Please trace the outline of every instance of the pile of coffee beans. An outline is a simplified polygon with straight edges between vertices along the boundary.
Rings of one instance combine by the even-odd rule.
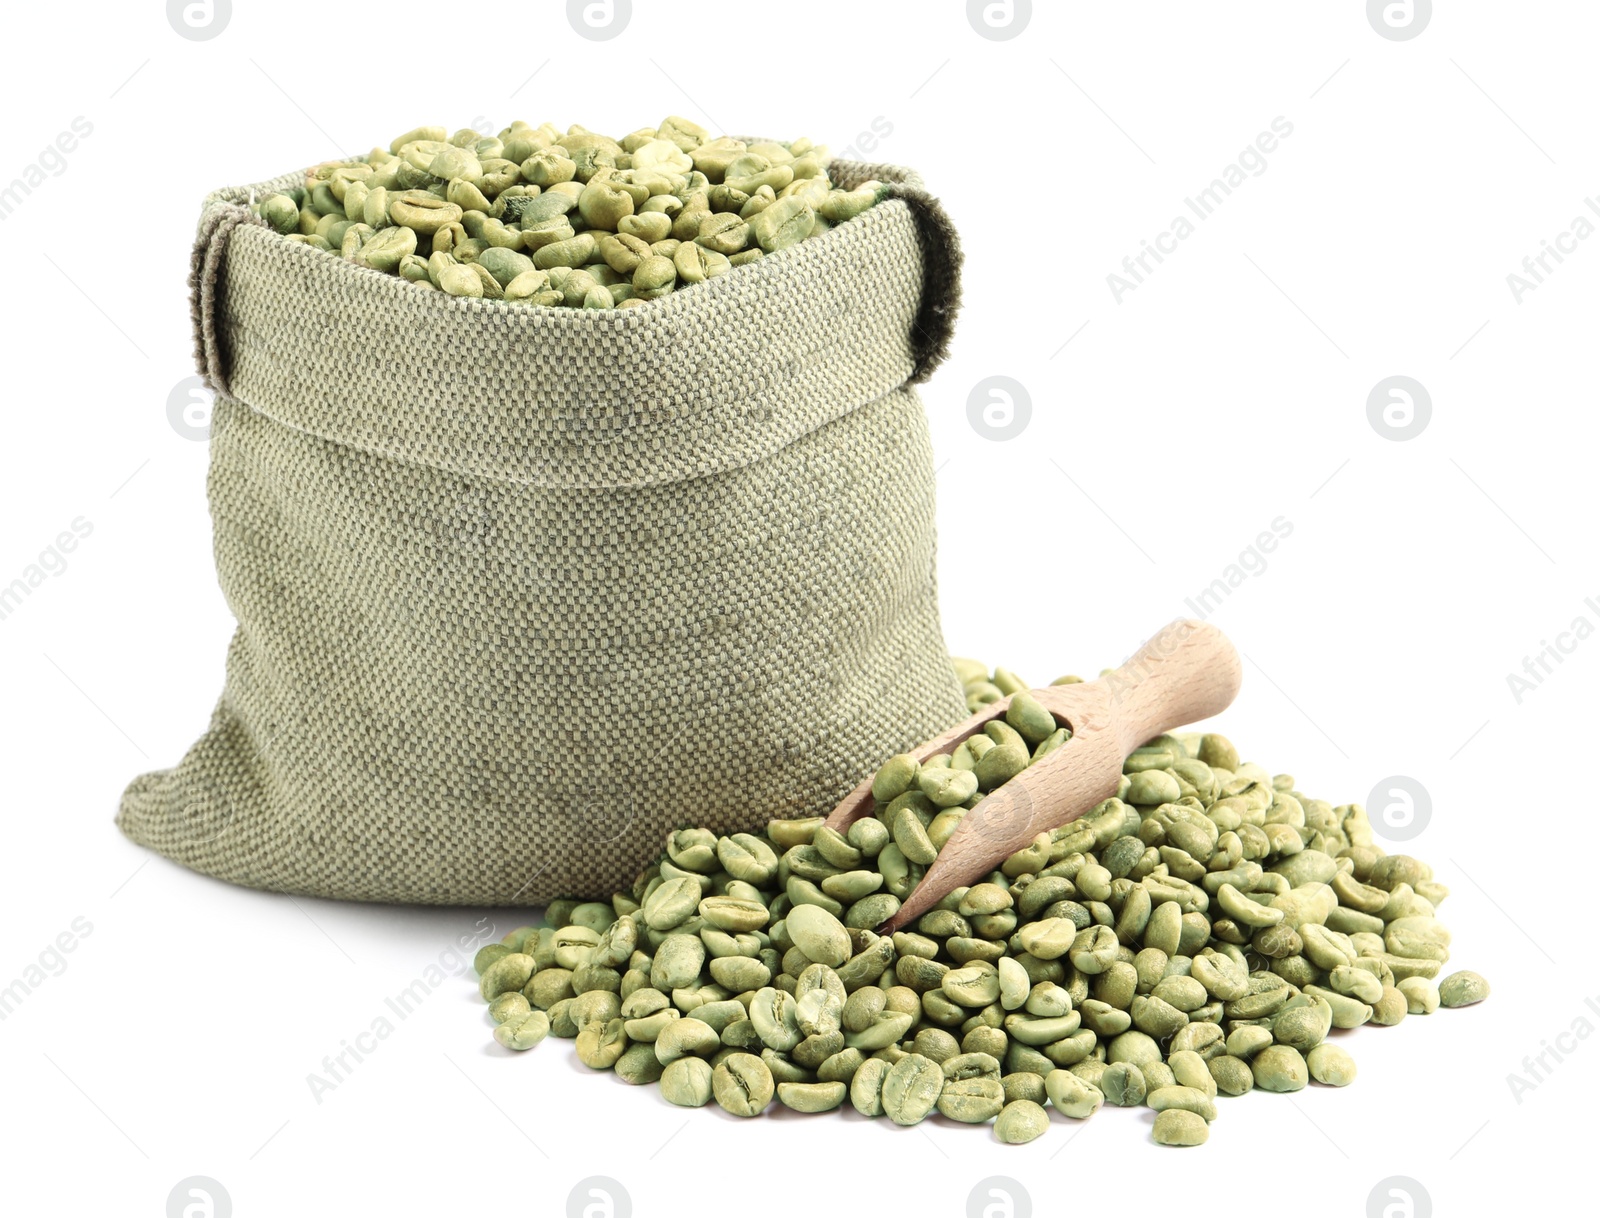
[[[784,143],[715,137],[697,124],[676,116],[616,139],[574,125],[565,130],[516,122],[493,136],[468,128],[449,134],[444,127],[419,127],[356,160],[323,163],[307,171],[303,187],[257,200],[251,207],[276,232],[367,268],[398,276],[424,290],[532,305],[592,308],[634,307],[785,249],[860,214],[883,198],[887,190],[875,180],[839,190],[828,177],[829,152],[806,138]]]
[[[1458,972],[1438,981],[1452,938],[1435,911],[1449,892],[1423,861],[1379,849],[1361,805],[1336,805],[1300,794],[1292,777],[1243,760],[1225,736],[1185,734],[1157,737],[1127,757],[1119,792],[1076,821],[1038,837],[979,883],[956,890],[905,930],[883,937],[874,930],[898,910],[967,812],[993,788],[1071,741],[1013,673],[956,662],[974,707],[1009,696],[1006,714],[948,754],[919,763],[907,754],[888,760],[873,781],[875,812],[840,834],[817,819],[769,822],[765,832],[724,835],[689,827],[670,834],[663,856],[609,901],[552,901],[542,928],[522,927],[479,951],[475,963],[499,1044],[525,1050],[551,1034],[575,1039],[579,1060],[635,1084],[657,1083],[670,1103],[757,1117],[773,1102],[805,1113],[852,1107],[908,1126],[936,1111],[959,1122],[990,1123],[1000,1142],[1026,1143],[1048,1131],[1051,1111],[1079,1120],[1107,1105],[1155,1109],[1154,1141],[1175,1147],[1205,1143],[1221,1097],[1349,1084],[1357,1071],[1340,1033],[1482,1001],[1489,987],[1476,973]]]

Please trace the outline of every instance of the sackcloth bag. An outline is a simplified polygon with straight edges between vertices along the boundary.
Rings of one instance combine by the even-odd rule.
[[[558,896],[603,897],[626,888],[677,826],[758,832],[769,819],[820,815],[881,760],[954,724],[966,711],[941,635],[935,587],[934,474],[927,421],[915,387],[945,358],[959,295],[960,248],[947,216],[911,170],[834,161],[835,183],[886,182],[891,197],[825,234],[632,310],[568,310],[448,297],[282,238],[249,213],[247,202],[300,183],[302,173],[209,195],[202,210],[191,274],[197,362],[214,393],[208,486],[218,580],[237,623],[211,724],[176,767],[135,778],[122,797],[117,823],[130,838],[192,869],[253,888],[373,902],[539,906]]]

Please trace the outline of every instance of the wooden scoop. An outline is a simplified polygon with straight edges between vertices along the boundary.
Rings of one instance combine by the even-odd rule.
[[[1181,619],[1171,623],[1142,646],[1125,664],[1097,680],[1029,691],[1073,736],[1062,746],[994,790],[966,814],[916,888],[893,917],[876,929],[885,935],[916,919],[955,889],[990,873],[1039,834],[1073,821],[1116,793],[1125,757],[1146,740],[1216,714],[1233,702],[1243,676],[1238,653],[1219,629],[1203,622]],[[964,722],[910,752],[919,762],[951,750],[1008,710],[1009,696],[990,704]],[[843,834],[854,821],[873,812],[870,776],[855,788],[829,815],[826,825]]]

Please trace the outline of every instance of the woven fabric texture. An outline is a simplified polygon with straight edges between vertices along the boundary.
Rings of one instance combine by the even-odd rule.
[[[237,621],[222,695],[206,732],[175,768],[138,777],[124,794],[117,823],[132,838],[196,870],[255,887],[336,898],[437,904],[522,905],[624,890],[673,827],[701,823],[724,833],[761,827],[769,818],[821,814],[882,758],[944,729],[965,713],[940,632],[935,593],[933,469],[926,420],[914,387],[943,358],[957,302],[960,254],[947,218],[907,170],[835,163],[837,181],[890,181],[896,196],[821,237],[633,311],[567,311],[444,297],[277,237],[241,206],[299,176],[213,193],[202,212],[192,272],[198,364],[215,390],[209,490],[219,582]]]

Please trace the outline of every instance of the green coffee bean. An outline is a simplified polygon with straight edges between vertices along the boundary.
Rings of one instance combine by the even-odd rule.
[[[528,984],[534,972],[535,963],[532,957],[522,953],[510,953],[493,960],[483,972],[479,981],[480,996],[487,1002],[508,991],[520,991]]]
[[[1175,1050],[1168,1056],[1168,1064],[1173,1073],[1175,1083],[1198,1091],[1213,1098],[1217,1093],[1216,1083],[1208,1068],[1209,1063],[1200,1053],[1190,1050]]]
[[[842,982],[832,969],[818,962],[805,968],[797,980],[794,992],[796,1025],[806,1036],[825,1035],[839,1031],[846,992]]]
[[[924,1017],[930,1022],[943,1027],[959,1027],[967,1017],[967,1011],[947,998],[941,990],[936,989],[923,993],[922,1002]]]
[[[696,1007],[693,1012],[694,1017],[705,1023],[721,1036],[730,1025],[748,1018],[745,1007],[737,998],[707,1001]],[[704,994],[706,986],[700,991]]]
[[[598,990],[586,992],[568,1002],[569,1017],[576,1029],[581,1029],[594,1022],[605,1023],[621,1015],[621,1002],[618,995],[607,991]]]
[[[1176,802],[1183,795],[1177,779],[1163,770],[1145,770],[1131,776],[1126,797],[1127,802],[1140,805],[1158,805]]]
[[[696,911],[701,899],[700,883],[693,879],[684,877],[666,881],[644,900],[642,911],[646,924],[653,930],[669,930],[683,923]]]
[[[1015,1145],[1028,1143],[1043,1135],[1049,1128],[1049,1117],[1047,1111],[1037,1103],[1029,1100],[1017,1100],[1006,1104],[995,1121],[994,1130],[996,1138],[1003,1143]]]
[[[908,754],[901,754],[891,758],[880,767],[873,778],[872,793],[874,800],[880,803],[889,803],[910,790],[918,778],[919,766],[915,758]]]
[[[855,1033],[863,1031],[872,1025],[878,1015],[886,1010],[888,998],[885,990],[875,985],[859,987],[849,994],[841,1014],[841,1026],[846,1033]]]
[[[1146,1085],[1143,1074],[1137,1065],[1129,1062],[1118,1062],[1107,1066],[1102,1073],[1098,1086],[1105,1097],[1106,1102],[1115,1106],[1131,1107],[1141,1105],[1146,1099]]]
[[[626,1019],[643,1019],[668,1008],[672,1004],[667,994],[652,988],[638,990],[622,1000],[619,1013]]]
[[[545,1038],[550,1030],[550,1019],[544,1011],[536,1010],[498,1024],[494,1030],[494,1039],[506,1048],[521,1051],[532,1048]]]
[[[1182,931],[1182,908],[1176,901],[1163,900],[1154,904],[1144,937],[1144,946],[1160,951],[1169,957],[1176,955],[1181,941]]]
[[[552,1004],[546,1012],[550,1020],[550,1028],[552,1034],[565,1039],[576,1039],[579,1029],[572,1016],[572,1012],[575,999],[567,998]]]
[[[766,1064],[773,1075],[776,1083],[816,1081],[813,1072],[794,1061],[789,1056],[764,1047],[760,1054],[761,1060]]]
[[[750,1003],[750,1018],[761,1041],[766,1047],[781,1053],[792,1051],[804,1037],[796,1021],[795,1001],[787,991],[771,987],[764,987],[755,994]]]
[[[787,820],[773,820],[768,822],[766,829],[766,836],[780,851],[786,851],[811,844],[816,831],[823,823],[823,818],[813,817]]]
[[[1020,1099],[1026,1099],[1039,1104],[1045,1103],[1048,1096],[1044,1079],[1037,1075],[1025,1072],[1015,1072],[1001,1076],[1001,1082],[1003,1102],[1007,1103]]]
[[[531,1005],[518,989],[502,993],[489,1004],[489,1015],[496,1024],[502,1024],[514,1019],[521,1019],[532,1011]]]
[[[1397,983],[1397,988],[1407,1000],[1409,1014],[1432,1014],[1440,1004],[1439,988],[1425,978],[1415,977],[1402,980]]]
[[[665,1007],[649,1014],[630,1019],[625,1022],[625,1030],[630,1039],[639,1042],[653,1043],[670,1024],[681,1018],[681,1012],[672,1007]]]
[[[1000,993],[999,974],[993,965],[982,962],[946,972],[940,985],[945,995],[958,1004],[967,1007],[984,1007],[998,1000]]]
[[[719,252],[690,242],[678,247],[673,256],[673,262],[679,282],[689,284],[700,283],[728,272],[732,267],[727,257]]]
[[[1042,980],[1033,985],[1026,998],[1024,1010],[1030,1015],[1042,1018],[1055,1018],[1067,1015],[1073,1010],[1073,993],[1051,980]],[[1019,958],[1017,962],[1021,967],[1025,958]]]
[[[1272,1024],[1273,1037],[1281,1045],[1288,1045],[1304,1053],[1323,1041],[1332,1025],[1332,1011],[1330,1005],[1323,999],[1314,999],[1307,1005],[1285,1009],[1274,1018]]]
[[[1124,1032],[1112,1039],[1107,1047],[1106,1059],[1108,1063],[1126,1062],[1142,1067],[1162,1060],[1162,1051],[1158,1042],[1151,1036],[1140,1031],[1129,1030]]]
[[[1180,1084],[1160,1088],[1148,1094],[1147,1105],[1157,1113],[1178,1109],[1193,1113],[1210,1122],[1216,1120],[1216,1108],[1213,1098],[1200,1090]]]
[[[1067,1067],[1071,1073],[1092,1085],[1099,1086],[1108,1065],[1103,1061],[1092,1057],[1088,1057],[1074,1065]]]
[[[1052,714],[1047,710],[1026,690],[1022,689],[1013,693],[1007,711],[1006,722],[1032,746],[1037,746],[1058,729]]]
[[[1310,1077],[1320,1083],[1332,1086],[1346,1086],[1357,1076],[1355,1063],[1344,1049],[1324,1042],[1312,1049],[1306,1057],[1306,1064]]]
[[[711,1100],[713,1088],[713,1067],[701,1057],[680,1057],[665,1065],[659,1080],[661,1096],[671,1104],[687,1107],[702,1107]]]
[[[1005,667],[997,667],[993,674],[993,681],[1003,694],[1009,696],[1024,691],[1028,688],[1028,683],[1022,680],[1017,674]]]
[[[631,1085],[644,1085],[658,1082],[664,1070],[657,1058],[652,1045],[643,1043],[632,1044],[618,1059],[613,1069],[618,1076]]]
[[[770,920],[770,912],[761,900],[724,895],[708,897],[698,903],[698,913],[713,927],[733,933],[748,933],[764,929]]]
[[[1152,989],[1152,997],[1165,1001],[1174,1008],[1186,1014],[1197,1010],[1207,1002],[1208,997],[1204,986],[1192,977],[1183,975],[1172,975],[1164,978]]]
[[[759,886],[768,884],[778,871],[778,856],[766,841],[749,833],[740,833],[719,839],[717,845],[717,857],[723,868],[736,879]]]
[[[841,902],[853,904],[875,892],[883,884],[883,878],[879,872],[859,869],[827,877],[820,883],[823,894]]]
[[[998,1081],[1002,1078],[1000,1064],[993,1055],[978,1050],[958,1053],[940,1061],[946,1081],[976,1078],[987,1078]],[[923,1034],[919,1034],[919,1043]]]
[[[965,1123],[984,1123],[998,1116],[1006,1104],[1006,1092],[997,1078],[978,1077],[958,1080],[946,1080],[937,1101],[938,1110],[947,1117]]]
[[[1438,983],[1438,1000],[1440,1007],[1453,1008],[1475,1004],[1488,996],[1489,990],[1488,982],[1477,973],[1464,970],[1449,975]]]
[[[736,993],[764,988],[772,980],[772,971],[759,960],[740,956],[731,956],[714,959],[709,962],[708,969],[714,981],[729,991]]]
[[[698,980],[706,958],[706,951],[703,943],[697,935],[674,933],[665,936],[657,948],[651,970],[651,983],[653,987],[664,992],[680,987],[694,984]]]
[[[474,956],[473,966],[475,971],[480,977],[490,966],[503,957],[514,953],[517,949],[502,943],[485,944]]]
[[[829,865],[846,872],[862,867],[863,853],[851,844],[846,836],[831,828],[824,826],[816,831],[812,844],[815,849]]]
[[[1109,926],[1100,925],[1091,927],[1077,934],[1068,953],[1072,964],[1080,973],[1092,975],[1103,972],[1114,962],[1120,945],[1116,935]]]
[[[845,1045],[869,1052],[880,1050],[899,1041],[911,1028],[916,1017],[912,1014],[889,1011],[883,1011],[874,1016],[870,1025],[860,1031],[845,1033]]]
[[[817,1068],[818,1081],[849,1083],[866,1058],[860,1050],[852,1048],[845,1048],[832,1053]],[[839,1038],[839,1034],[835,1033],[826,1038],[831,1044]]]
[[[919,1122],[933,1110],[944,1085],[944,1074],[940,1064],[918,1054],[909,1054],[892,1066],[884,1078],[881,1093],[881,1101],[884,1111],[896,1124],[909,1125]]]
[[[887,937],[879,938],[874,936],[868,939],[864,947],[836,970],[847,994],[879,980],[894,959],[895,953],[893,940]],[[871,931],[859,931],[864,935],[872,936]]]
[[[1030,923],[1019,929],[1017,937],[1024,950],[1040,960],[1053,960],[1065,955],[1072,949],[1079,936],[1078,928],[1068,919],[1056,917]]]
[[[891,1063],[879,1058],[869,1058],[864,1062],[851,1081],[849,1091],[852,1106],[863,1116],[872,1117],[883,1115],[884,1111],[881,1098],[883,1082],[891,1067]]]
[[[1177,1085],[1172,1069],[1163,1061],[1155,1061],[1138,1063],[1145,1080],[1147,1096],[1149,1092],[1165,1086]]]
[[[599,945],[600,935],[586,927],[570,925],[556,931],[553,939],[554,961],[559,968],[573,970],[590,961],[595,947]]]
[[[991,791],[1022,772],[1031,761],[1031,755],[1019,736],[1015,742],[998,743],[987,751],[977,760],[973,771],[977,776],[980,790],[986,792]],[[989,727],[995,727],[997,723],[992,721]]]
[[[996,964],[1000,1003],[1005,1010],[1014,1011],[1027,1002],[1031,987],[1030,979],[1025,968],[1010,956],[1004,956]]]
[[[748,1117],[759,1115],[771,1102],[775,1093],[775,1084],[771,1071],[760,1058],[748,1053],[732,1053],[716,1065],[712,1077],[712,1091],[718,1105],[735,1116]]]
[[[1205,1119],[1193,1112],[1180,1108],[1169,1108],[1157,1114],[1152,1133],[1154,1142],[1166,1146],[1185,1147],[1202,1145],[1209,1138],[1209,1128]]]
[[[924,866],[932,862],[938,853],[931,841],[925,827],[912,808],[904,805],[895,813],[889,825],[895,844],[903,856],[911,862]]]
[[[1229,883],[1223,883],[1217,893],[1218,904],[1225,914],[1246,926],[1253,928],[1265,928],[1274,926],[1284,919],[1284,910],[1260,904],[1252,900]]]
[[[1086,1118],[1100,1109],[1105,1099],[1102,1091],[1065,1069],[1054,1069],[1044,1076],[1044,1084],[1052,1105],[1068,1117],[1079,1119]]]
[[[1077,1010],[1063,1016],[1042,1018],[1025,1018],[1017,1015],[1007,1016],[1003,1029],[1014,1040],[1024,1045],[1042,1046],[1054,1044],[1077,1031],[1084,1016]]]
[[[798,1066],[810,1071],[820,1071],[826,1063],[844,1053],[851,1055],[835,1062],[833,1069],[835,1073],[846,1063],[859,1054],[859,1050],[845,1048],[841,1031],[807,1034],[789,1055]]]
[[[1252,1073],[1255,1085],[1263,1090],[1275,1092],[1291,1092],[1301,1090],[1306,1086],[1309,1076],[1305,1059],[1294,1047],[1276,1043],[1258,1053],[1251,1062]]]
[[[816,1113],[832,1111],[841,1105],[849,1091],[845,1082],[779,1082],[776,1087],[777,1097],[784,1106],[799,1112]]]
[[[811,961],[837,967],[849,959],[851,954],[849,934],[837,918],[824,909],[814,905],[800,905],[791,910],[784,923],[795,944]]]
[[[917,779],[919,789],[939,808],[954,808],[969,801],[978,792],[978,776],[971,770],[945,767],[930,769],[925,767],[920,772]],[[914,857],[908,853],[907,858]]]
[[[1211,1059],[1205,1063],[1219,1094],[1230,1096],[1243,1095],[1254,1087],[1253,1073],[1249,1062],[1240,1057],[1223,1055]]]
[[[420,236],[432,236],[447,225],[460,221],[463,212],[460,207],[421,190],[406,190],[392,197],[389,204],[389,217],[397,224],[413,229]]]
[[[579,1030],[576,1040],[576,1052],[579,1060],[592,1069],[600,1070],[613,1068],[630,1045],[624,1029],[624,1021],[618,1017],[603,1023],[597,1020],[587,1023]]]
[[[537,970],[554,968],[556,964],[554,957],[557,928],[566,924],[564,917],[558,918],[547,909],[545,917],[553,919],[546,926],[536,929],[531,929],[524,941],[524,951],[534,958]],[[553,902],[549,908],[553,910],[562,902]],[[576,902],[567,903],[569,908],[575,908]]]
[[[683,1017],[663,1025],[654,1041],[657,1056],[664,1066],[684,1056],[711,1056],[721,1045],[720,1034],[699,1018]]]
[[[1409,1011],[1409,1001],[1403,993],[1394,986],[1384,985],[1378,1000],[1371,1008],[1371,1022],[1380,1026],[1391,1026],[1398,1023],[1405,1018]]]

